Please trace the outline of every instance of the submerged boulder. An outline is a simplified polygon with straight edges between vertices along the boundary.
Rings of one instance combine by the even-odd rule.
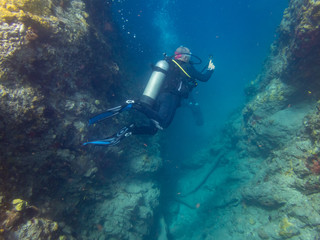
[[[251,205],[256,205],[256,206],[268,209],[277,209],[285,205],[286,201],[282,195],[281,197],[280,191],[277,192],[278,188],[274,187],[274,183],[270,183],[266,184],[258,185],[254,187],[244,188],[242,193],[243,197],[243,199],[246,203],[248,205],[253,204]]]
[[[111,149],[90,147],[84,148],[81,144],[89,139],[100,138],[113,134],[123,122],[121,118],[108,121],[107,125],[102,123],[95,126],[87,127],[88,120],[91,116],[122,102],[125,95],[137,95],[133,88],[126,91],[121,86],[130,84],[124,72],[123,55],[116,28],[112,28],[111,4],[103,1],[63,0],[2,0],[0,4],[0,180],[1,197],[0,220],[0,237],[16,239],[98,239],[92,236],[99,235],[102,239],[111,238],[124,239],[123,236],[130,236],[133,227],[138,239],[148,236],[153,225],[153,215],[158,206],[159,188],[155,181],[150,184],[150,178],[157,172],[161,165],[161,159],[158,154],[158,145],[154,144],[153,151],[144,151],[145,146],[134,146],[124,143]],[[124,186],[118,189],[115,183],[124,184],[130,183],[129,177],[140,181],[143,190],[136,193],[127,193]],[[25,221],[23,211],[33,205],[37,206],[39,216]],[[20,198],[25,202],[16,202],[15,210],[10,209],[11,200]],[[129,152],[135,152],[132,156],[123,154]],[[111,215],[115,209],[119,215]],[[143,174],[150,176],[141,180]],[[96,212],[97,216],[92,216],[91,212]],[[134,229],[136,219],[139,224]],[[11,219],[8,223],[8,213]]]
[[[175,208],[176,218],[172,217],[169,228],[175,239],[301,239],[319,239],[319,194],[320,158],[319,117],[320,109],[319,105],[320,91],[319,84],[320,70],[319,66],[320,56],[319,1],[292,0],[284,13],[282,21],[278,29],[279,38],[272,44],[270,54],[265,63],[262,72],[246,89],[247,101],[243,109],[233,114],[218,140],[208,146],[207,153],[213,146],[222,145],[215,152],[223,153],[227,161],[223,161],[209,178],[205,178],[201,187],[184,199],[186,204],[199,202],[199,208],[189,208],[182,204]],[[186,182],[199,181],[192,173],[184,172],[182,181],[178,182],[178,187],[182,190]],[[238,204],[224,205],[220,208],[214,208],[221,199],[230,199],[235,195]],[[204,162],[210,163],[218,161],[220,156],[208,155]],[[208,170],[200,167],[198,176],[204,175]],[[231,182],[229,176],[237,176]],[[187,232],[181,229],[193,228]],[[197,226],[197,231],[192,227]]]

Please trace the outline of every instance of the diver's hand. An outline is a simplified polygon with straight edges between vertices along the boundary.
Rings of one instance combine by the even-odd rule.
[[[213,71],[215,69],[215,65],[213,64],[211,58],[208,65],[208,68],[206,68],[210,71]]]

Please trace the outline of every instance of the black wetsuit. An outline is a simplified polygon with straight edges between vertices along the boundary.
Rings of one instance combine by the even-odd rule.
[[[169,69],[163,86],[156,100],[156,102],[153,108],[151,108],[147,105],[141,103],[137,104],[135,108],[139,111],[143,112],[147,117],[151,119],[150,124],[146,126],[134,126],[132,130],[132,134],[147,134],[154,135],[159,129],[168,127],[172,121],[176,111],[176,109],[180,107],[181,101],[184,98],[188,98],[189,95],[193,88],[197,86],[196,80],[203,82],[205,82],[209,80],[214,70],[208,70],[203,74],[196,70],[192,64],[177,60],[172,60],[171,58],[166,60],[169,64]]]

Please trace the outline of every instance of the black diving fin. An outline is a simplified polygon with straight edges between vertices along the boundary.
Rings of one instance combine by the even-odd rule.
[[[125,103],[125,104],[112,108],[111,108],[104,112],[97,115],[89,120],[89,126],[95,123],[102,121],[106,119],[114,116],[124,111],[131,109],[133,105],[136,102],[133,100],[127,100]]]

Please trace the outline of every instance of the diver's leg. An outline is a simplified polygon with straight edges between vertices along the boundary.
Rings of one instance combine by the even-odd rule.
[[[165,128],[169,126],[172,121],[175,114],[176,109],[180,106],[181,99],[180,96],[169,93],[161,93],[158,98],[157,103],[156,101],[157,109],[158,110],[155,110],[149,106],[145,104],[140,102],[134,105],[133,108],[140,112],[144,114],[150,119],[152,120],[155,126],[159,129]]]
[[[170,125],[174,117],[176,110],[180,105],[181,100],[180,96],[169,93],[164,93],[159,96],[159,108],[158,113],[160,120],[159,124],[160,122],[161,127],[166,128]]]
[[[139,126],[134,126],[132,129],[132,134],[135,135],[155,135],[157,133],[158,129],[152,121],[151,120],[149,125],[140,126],[138,127]]]
[[[192,114],[194,117],[195,121],[198,126],[202,126],[204,124],[204,120],[203,116],[199,103],[193,98],[188,102],[188,106],[192,112]]]
[[[149,106],[146,104],[140,102],[136,102],[138,103],[134,105],[133,108],[134,109],[142,113],[148,117],[149,119],[153,119],[159,122],[161,121],[160,117],[157,111],[153,109]]]

